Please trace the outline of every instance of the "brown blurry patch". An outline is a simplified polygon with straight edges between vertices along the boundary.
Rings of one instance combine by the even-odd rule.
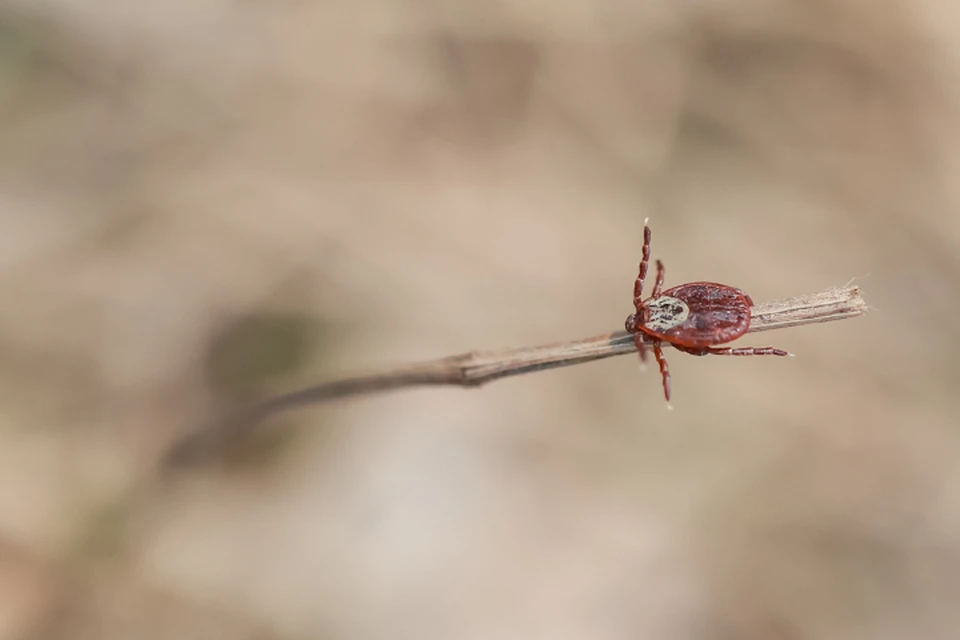
[[[422,37],[422,46],[428,59],[427,65],[437,71],[441,93],[432,104],[425,105],[414,120],[426,135],[438,136],[449,143],[485,146],[509,139],[523,126],[539,68],[539,53],[536,44],[518,38],[500,37],[472,37],[448,32]]]

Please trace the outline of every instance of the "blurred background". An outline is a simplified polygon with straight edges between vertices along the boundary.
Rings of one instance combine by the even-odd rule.
[[[879,0],[460,2],[385,0],[165,0],[0,0],[0,638],[75,639],[806,639],[960,638],[960,365],[960,184],[953,176],[960,165],[960,9],[947,2]],[[749,336],[739,343],[788,349],[798,358],[694,358],[671,352],[675,411],[666,412],[657,372],[640,373],[632,356],[504,380],[480,389],[425,389],[316,406],[270,419],[261,432],[207,464],[159,476],[156,462],[174,439],[256,399],[333,377],[463,352],[570,340],[619,329],[628,315],[646,215],[651,217],[654,256],[665,260],[668,286],[706,278],[742,287],[758,302],[812,293],[856,279],[875,311],[862,318]]]

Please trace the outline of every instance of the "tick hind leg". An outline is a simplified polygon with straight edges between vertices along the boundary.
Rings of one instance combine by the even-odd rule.
[[[671,395],[671,378],[668,366],[663,354],[661,342],[657,340],[653,342],[653,350],[660,369],[665,397],[669,408],[669,404]]]
[[[673,345],[679,350],[696,356],[713,355],[744,356],[761,355],[792,356],[793,354],[783,350],[771,347],[741,347],[737,348],[727,347],[704,347],[694,348],[677,345]]]

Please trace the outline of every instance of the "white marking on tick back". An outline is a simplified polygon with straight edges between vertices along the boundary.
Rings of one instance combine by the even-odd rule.
[[[649,319],[643,324],[655,332],[662,333],[681,324],[686,321],[690,314],[689,306],[683,301],[677,298],[669,296],[662,296],[646,302],[646,306],[649,311]]]

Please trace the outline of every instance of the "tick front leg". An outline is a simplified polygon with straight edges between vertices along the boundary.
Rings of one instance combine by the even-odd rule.
[[[646,341],[644,335],[644,334],[638,332],[634,334],[634,342],[637,350],[640,356],[641,361],[645,366],[647,359]]]
[[[647,273],[648,269],[651,252],[651,231],[649,227],[647,218],[644,224],[644,238],[642,250],[642,258],[639,267],[639,273],[634,285],[634,305],[639,313],[641,307],[642,299],[642,291]]]
[[[694,348],[677,345],[673,345],[679,350],[696,356],[713,355],[744,356],[759,355],[793,356],[789,352],[771,347],[742,347],[738,348],[724,347],[720,348],[714,347],[706,347]]]
[[[665,397],[669,407],[669,403],[671,396],[671,378],[668,366],[663,354],[661,343],[662,342],[656,339],[653,343],[654,354],[659,365],[661,375]]]
[[[655,298],[659,297],[664,283],[665,273],[665,269],[662,261],[658,260],[656,261],[657,269],[657,275],[651,297]]]

